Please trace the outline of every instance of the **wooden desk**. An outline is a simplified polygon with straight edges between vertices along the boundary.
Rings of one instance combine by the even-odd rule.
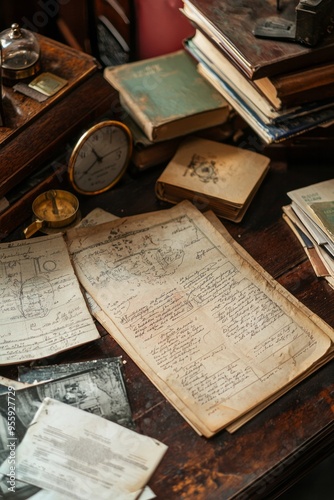
[[[334,450],[334,362],[330,363],[286,394],[234,434],[224,431],[210,439],[200,438],[141,372],[110,336],[99,327],[101,338],[93,343],[72,350],[49,359],[49,363],[70,362],[122,355],[127,362],[125,366],[126,383],[137,431],[159,439],[170,447],[149,484],[159,500],[188,499],[195,500],[272,498],[298,479],[312,467]],[[334,327],[334,291],[324,282],[317,279],[302,249],[289,228],[282,219],[281,206],[289,202],[286,191],[329,178],[333,175],[332,167],[288,167],[282,163],[275,163],[272,167],[241,224],[226,223],[226,227],[242,246],[276,279],[307,306]],[[157,201],[153,189],[155,180],[162,168],[155,168],[136,177],[126,176],[113,190],[93,198],[80,198],[83,216],[98,205],[120,217],[164,208],[168,206]],[[0,375],[16,378],[16,367],[10,366],[0,368]]]

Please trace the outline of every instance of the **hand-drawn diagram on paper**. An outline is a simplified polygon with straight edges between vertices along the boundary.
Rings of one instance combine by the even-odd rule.
[[[69,248],[81,283],[116,326],[115,338],[138,359],[140,364],[160,386],[163,381],[182,402],[182,411],[190,408],[211,430],[228,422],[270,395],[272,391],[287,383],[328,349],[329,338],[315,337],[313,324],[291,306],[288,300],[267,283],[265,279],[240,257],[197,210],[187,204],[162,212],[157,212],[113,222],[94,228],[69,232]]]
[[[0,364],[9,364],[44,357],[97,338],[99,335],[88,310],[70,261],[66,245],[62,236],[58,234],[0,245]]]

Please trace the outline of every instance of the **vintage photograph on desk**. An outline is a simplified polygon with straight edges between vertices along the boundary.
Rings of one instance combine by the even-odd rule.
[[[22,440],[31,422],[45,398],[50,398],[98,416],[129,429],[134,429],[134,425],[123,376],[123,364],[121,358],[105,358],[91,361],[57,365],[51,365],[31,367],[23,366],[18,368],[20,382],[27,387],[15,390],[15,404],[16,408],[15,423],[16,448]],[[8,396],[13,390],[11,385],[0,396],[0,414],[3,419],[7,419],[8,405]],[[17,487],[22,498],[30,498],[31,487],[17,481]],[[0,456],[2,462],[8,458],[8,448],[4,443]],[[0,492],[7,490],[5,477],[0,484]],[[0,444],[6,433],[0,432]]]
[[[130,428],[134,427],[124,378],[123,363],[120,357],[96,359],[90,361],[31,367],[18,366],[18,380],[25,383],[38,384],[37,391],[41,399],[48,396],[58,399],[62,396],[62,401],[103,417]],[[64,387],[60,391],[56,385],[55,381]],[[78,385],[73,378],[78,376]],[[80,392],[76,387],[81,383]],[[86,383],[87,388],[83,387]]]
[[[21,367],[19,380],[31,386],[16,391],[17,417],[23,428],[27,428],[38,407],[45,397],[50,397],[110,420],[130,428],[134,427],[122,372],[122,362],[118,357],[110,359],[60,365],[54,365],[32,368]],[[6,398],[4,394],[0,399],[0,410],[5,414],[6,406]]]

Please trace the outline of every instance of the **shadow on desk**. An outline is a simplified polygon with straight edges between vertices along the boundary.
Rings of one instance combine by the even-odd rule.
[[[296,500],[300,499],[305,500],[325,500],[332,498],[334,487],[334,454],[333,454],[318,465],[300,481],[279,497],[279,500]]]

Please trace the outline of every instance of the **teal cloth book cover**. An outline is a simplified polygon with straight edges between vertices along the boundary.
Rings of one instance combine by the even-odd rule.
[[[104,71],[104,77],[119,93],[122,105],[141,128],[151,141],[159,141],[169,139],[221,124],[228,120],[230,107],[224,97],[204,78],[199,74],[194,60],[183,49],[165,55],[117,66],[107,67]]]

